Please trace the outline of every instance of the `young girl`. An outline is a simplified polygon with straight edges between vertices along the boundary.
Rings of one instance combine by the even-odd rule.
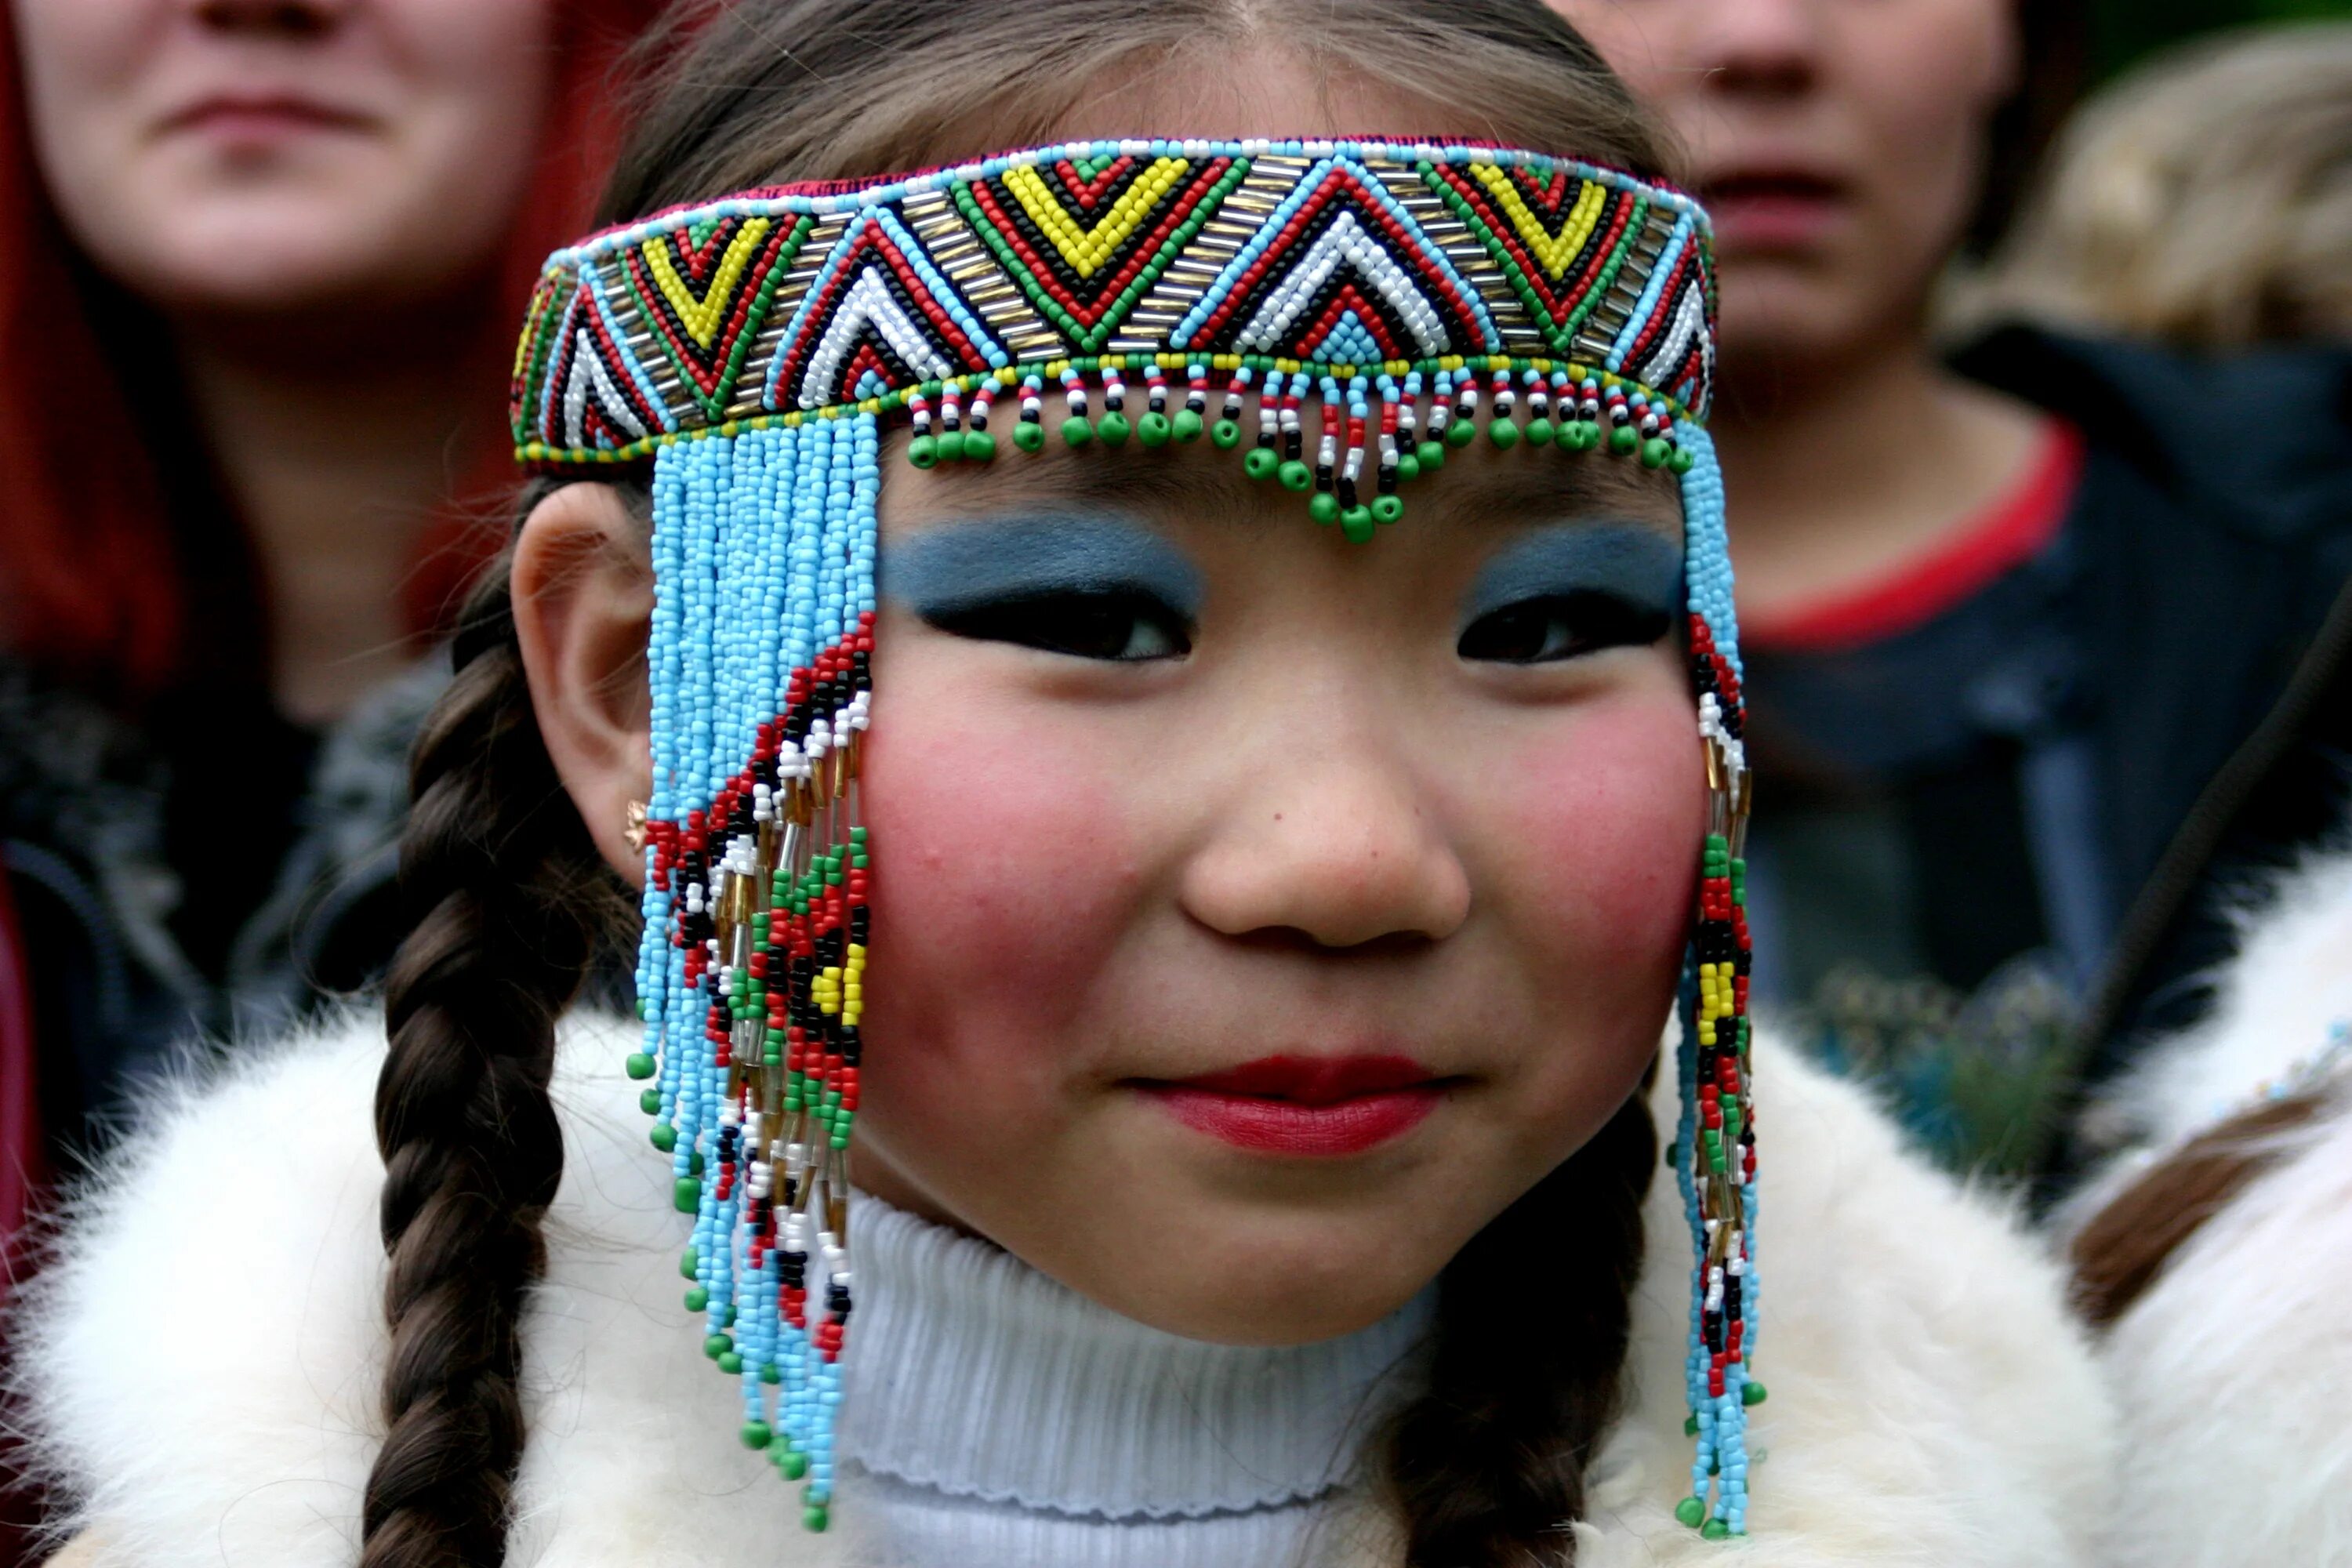
[[[376,1022],[362,1018],[165,1108],[89,1201],[38,1304],[31,1392],[81,1563],[1167,1564],[2074,1563],[2105,1493],[2104,1407],[2050,1277],[2004,1222],[1914,1164],[1860,1098],[1749,1040],[1738,847],[1748,797],[1718,487],[1703,428],[1713,333],[1705,226],[1619,87],[1561,22],[1514,3],[1093,5],[779,0],[709,18],[646,117],[610,205],[623,225],[551,259],[517,362],[518,441],[541,468],[506,573],[474,608],[452,691],[421,744],[406,871],[422,910]],[[642,887],[637,1022],[565,1013],[610,928],[615,872]],[[1769,1248],[1754,1247],[1760,1121],[1774,1186]]]

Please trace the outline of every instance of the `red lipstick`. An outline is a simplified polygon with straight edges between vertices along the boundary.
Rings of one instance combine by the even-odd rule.
[[[1297,1156],[1339,1156],[1360,1152],[1406,1134],[1433,1110],[1444,1093],[1444,1081],[1423,1065],[1401,1056],[1359,1056],[1336,1058],[1271,1057],[1221,1072],[1182,1080],[1149,1082],[1142,1086],[1181,1123],[1247,1151]]]

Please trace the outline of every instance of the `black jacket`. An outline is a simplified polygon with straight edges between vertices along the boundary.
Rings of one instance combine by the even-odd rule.
[[[2338,757],[2352,736],[2352,353],[2299,348],[2202,360],[2135,344],[2070,340],[2013,328],[1979,341],[1955,358],[1961,372],[2074,422],[2086,436],[2086,466],[2068,529],[2080,567],[2074,588],[2101,780],[2100,847],[2114,886],[2116,939],[2084,1028],[2077,1080],[2085,1089],[2114,1072],[2155,1029],[2179,1026],[2197,1006],[2197,976],[2227,947],[2213,893],[2324,830],[2340,812]]]

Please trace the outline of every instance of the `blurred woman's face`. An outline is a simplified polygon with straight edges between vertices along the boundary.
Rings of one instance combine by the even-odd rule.
[[[1990,118],[2015,85],[2019,47],[2011,0],[1550,0],[1681,137],[1690,155],[1690,175],[1713,213],[1722,271],[1722,333],[1728,374],[1767,365],[1830,366],[1917,331],[1927,291],[1979,197]]]
[[[12,0],[36,157],[64,224],[101,270],[163,310],[276,312],[360,300],[381,303],[428,296],[478,272],[497,251],[531,166],[551,80],[549,0]]]

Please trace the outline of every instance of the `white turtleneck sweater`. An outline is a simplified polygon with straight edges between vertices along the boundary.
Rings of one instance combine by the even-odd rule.
[[[1324,1506],[1354,1479],[1365,1440],[1422,1380],[1434,1293],[1350,1337],[1292,1348],[1234,1347],[1186,1339],[1147,1327],[1087,1300],[986,1243],[940,1228],[866,1197],[856,1206],[860,1314],[847,1360],[841,1509],[859,1521],[861,1546],[887,1563],[958,1563],[959,1568],[1228,1568],[1303,1563]]]

